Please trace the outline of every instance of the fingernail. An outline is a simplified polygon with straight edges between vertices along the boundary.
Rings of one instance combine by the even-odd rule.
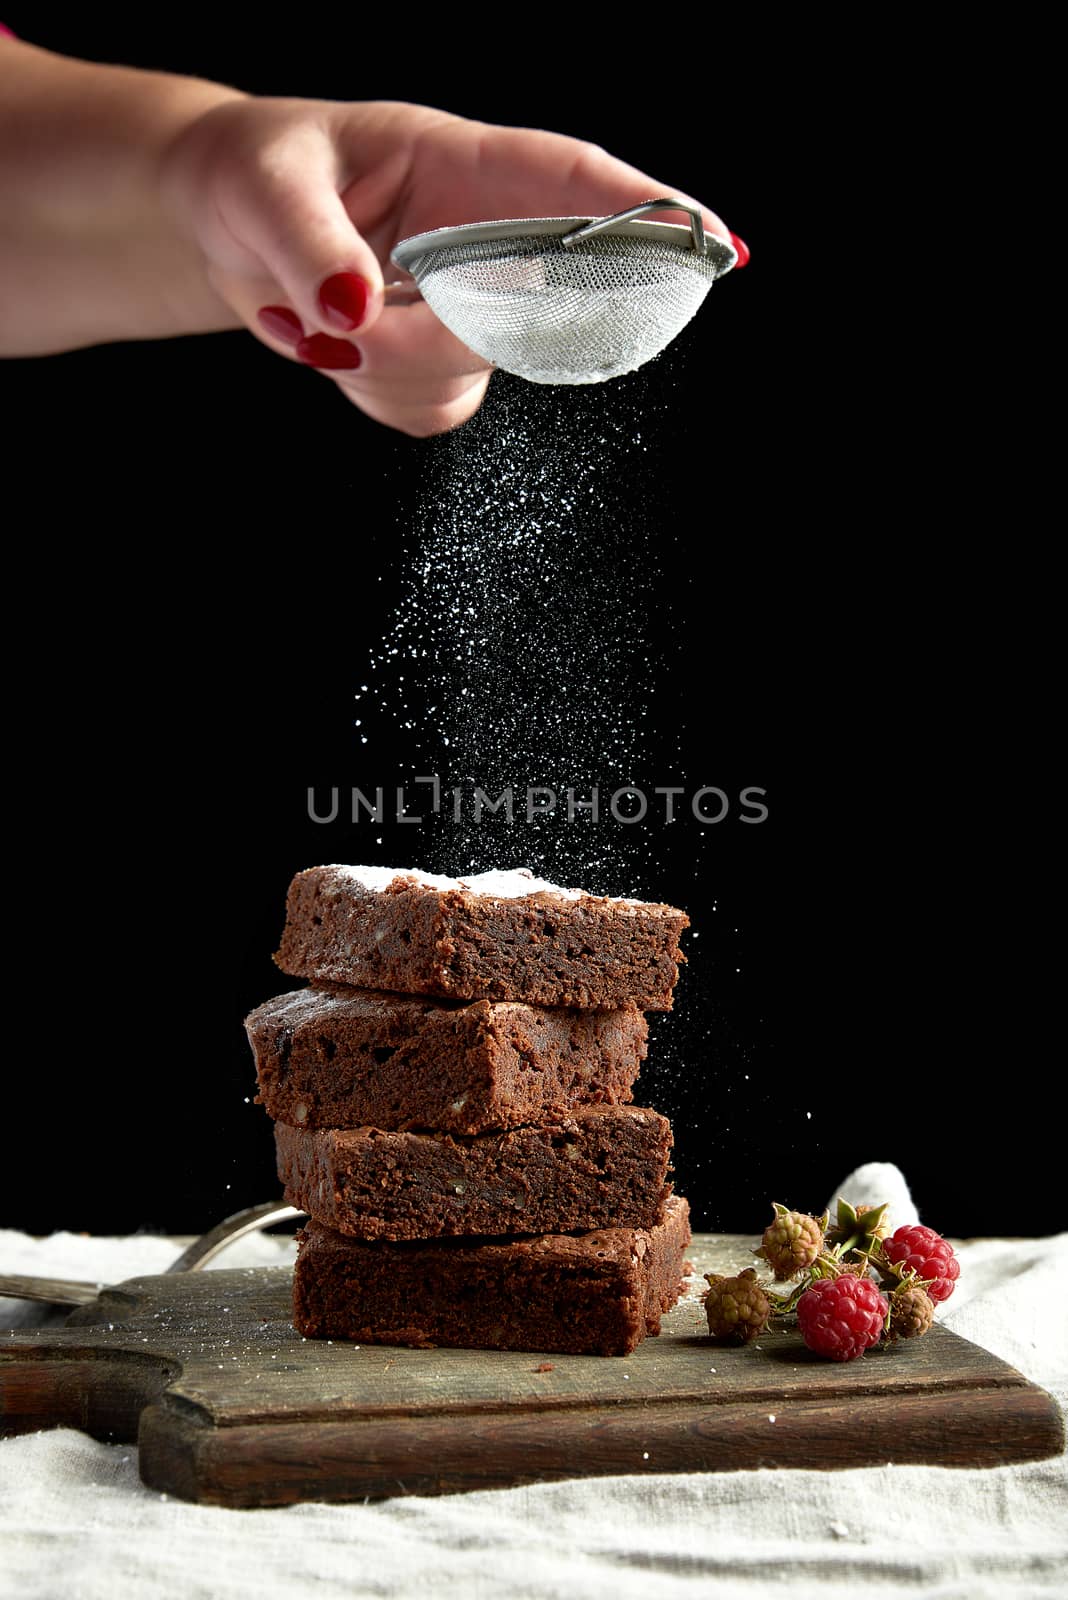
[[[732,232],[730,236],[733,245],[737,253],[737,259],[735,263],[735,270],[739,269],[747,265],[750,259],[750,251],[744,240]]]
[[[296,347],[296,354],[300,361],[315,368],[333,370],[359,368],[362,359],[358,349],[345,341],[336,339],[324,334],[317,333],[300,340]]]
[[[266,306],[258,310],[257,317],[262,327],[273,337],[295,347],[303,337],[303,328],[300,320],[291,309],[281,306]]]
[[[366,313],[370,290],[367,281],[355,273],[346,272],[333,275],[325,280],[319,291],[319,304],[325,321],[339,330],[350,332],[360,327]]]

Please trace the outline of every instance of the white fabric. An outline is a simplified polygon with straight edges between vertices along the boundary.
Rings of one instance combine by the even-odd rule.
[[[433,1600],[684,1600],[744,1597],[925,1596],[935,1600],[1019,1600],[1068,1594],[1068,1465],[1065,1458],[985,1470],[890,1466],[835,1472],[793,1470],[607,1478],[367,1505],[310,1504],[248,1512],[190,1505],[147,1490],[138,1477],[136,1448],[104,1445],[66,1429],[0,1441],[0,1597],[7,1600],[112,1600],[119,1594],[146,1600],[265,1600],[311,1593],[319,1600],[426,1596]],[[1005,1359],[1068,1405],[1068,1234],[1046,1239],[974,1241],[959,1245],[962,1277],[940,1320]],[[62,1234],[40,1242],[0,1230],[0,1270],[111,1281],[168,1266],[177,1252],[167,1241],[145,1237],[110,1241]],[[230,1266],[286,1260],[293,1247],[262,1236],[237,1243],[216,1265]],[[0,1300],[0,1327],[42,1318],[41,1308]],[[896,1173],[897,1221],[908,1220],[908,1191]],[[839,1189],[855,1202],[866,1197],[851,1179]]]

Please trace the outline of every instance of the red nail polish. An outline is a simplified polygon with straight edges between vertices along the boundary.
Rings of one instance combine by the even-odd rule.
[[[319,304],[325,321],[339,330],[350,332],[360,327],[365,315],[370,292],[368,283],[357,274],[345,272],[333,275],[325,280],[319,291]]]
[[[354,369],[361,365],[361,354],[355,346],[324,334],[317,333],[300,340],[296,347],[296,353],[300,361],[315,368],[327,370]]]
[[[730,236],[733,245],[737,253],[737,259],[735,265],[735,271],[747,265],[750,259],[750,251],[744,240],[732,232]]]
[[[303,329],[300,319],[288,308],[280,306],[268,306],[258,309],[257,317],[262,327],[273,337],[295,347],[303,337]]]

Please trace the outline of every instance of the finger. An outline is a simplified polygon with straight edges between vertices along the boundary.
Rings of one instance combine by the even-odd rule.
[[[577,159],[573,175],[576,188],[589,191],[589,199],[583,205],[602,203],[609,208],[607,215],[655,197],[669,197],[681,199],[700,212],[705,229],[729,244],[732,240],[731,232],[722,218],[692,196],[673,186],[664,184],[637,169],[619,161],[598,146],[586,145]],[[675,222],[679,222],[679,213],[667,210],[648,214],[652,219],[661,216]]]
[[[382,274],[375,253],[353,223],[338,193],[339,174],[334,144],[319,125],[313,123],[287,127],[283,135],[264,149],[258,161],[244,166],[228,200],[228,224],[258,259],[265,277],[274,280],[310,335],[320,332],[338,337],[372,325],[382,310]]]
[[[425,303],[402,308],[387,308],[372,330],[356,339],[361,359],[359,368],[338,375],[339,385],[358,406],[376,419],[417,437],[449,430],[469,418],[482,402],[492,369],[492,364],[472,351],[444,326]]]
[[[484,399],[492,365],[471,352],[444,327],[425,304],[387,310],[368,333],[344,339],[308,329],[295,310],[283,302],[278,284],[217,270],[212,275],[213,285],[262,343],[292,361],[311,366],[335,380],[347,398],[375,420],[419,438],[451,430],[470,418]]]
[[[418,193],[409,190],[400,220],[404,233],[425,231],[436,227],[508,217],[568,215],[594,217],[610,215],[657,196],[678,196],[699,210],[707,230],[728,243],[731,232],[721,217],[682,190],[622,161],[596,145],[561,134],[532,129],[499,127],[453,119],[437,128],[421,149]],[[679,213],[663,212],[664,218],[678,223]]]
[[[397,375],[383,374],[376,380],[362,383],[347,374],[337,376],[337,385],[359,409],[374,420],[413,437],[424,438],[450,431],[468,421],[482,405],[489,382],[490,372],[480,374],[455,376],[442,382],[408,381]]]

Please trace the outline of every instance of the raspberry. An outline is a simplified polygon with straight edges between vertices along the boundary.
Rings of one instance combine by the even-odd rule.
[[[927,1292],[915,1282],[908,1282],[903,1284],[891,1294],[888,1336],[891,1341],[921,1336],[929,1330],[933,1320],[934,1308]]]
[[[755,1270],[750,1268],[735,1277],[706,1274],[709,1287],[704,1297],[710,1336],[746,1344],[766,1329],[770,1313],[770,1303],[757,1278]]]
[[[802,1295],[797,1306],[798,1323],[806,1345],[818,1354],[833,1360],[852,1360],[879,1341],[888,1311],[888,1303],[873,1280],[846,1273],[839,1277],[818,1279]]]
[[[866,1228],[871,1238],[884,1240],[889,1234],[889,1226],[884,1219],[886,1207],[885,1203],[877,1208],[870,1205],[860,1204],[855,1208],[858,1221]]]
[[[941,1302],[949,1298],[959,1275],[959,1264],[951,1245],[935,1231],[921,1224],[900,1226],[883,1245],[883,1254],[891,1264],[902,1269],[912,1269],[918,1278],[925,1281],[926,1293],[932,1301]]]
[[[761,1248],[754,1253],[765,1259],[772,1268],[777,1281],[786,1280],[805,1270],[813,1264],[823,1248],[823,1229],[816,1219],[806,1214],[789,1210],[777,1203],[773,1203],[775,1217],[764,1231]]]
[[[875,1249],[877,1242],[887,1236],[889,1229],[885,1222],[886,1203],[876,1207],[862,1204],[855,1207],[839,1196],[835,1221],[826,1231],[825,1246],[844,1259],[855,1260],[861,1256],[870,1256]]]

